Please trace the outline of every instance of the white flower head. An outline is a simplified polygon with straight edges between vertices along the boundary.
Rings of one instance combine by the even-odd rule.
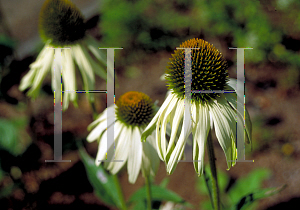
[[[116,174],[127,162],[127,167],[130,183],[135,183],[141,169],[147,174],[154,175],[158,169],[159,163],[159,159],[156,151],[155,140],[155,133],[150,134],[145,142],[141,142],[141,136],[145,127],[151,120],[154,114],[154,109],[152,101],[146,94],[139,92],[132,91],[126,93],[120,97],[115,106],[111,106],[104,111],[95,121],[88,126],[88,130],[93,129],[87,137],[87,141],[91,142],[97,140],[99,141],[99,146],[97,156],[95,162],[98,166],[100,164],[99,160],[105,160],[107,155],[107,148],[111,151],[115,150],[115,160],[123,160],[123,162],[105,162],[103,166],[113,174]],[[114,125],[108,125],[109,126],[114,126],[114,144],[113,144],[107,146],[107,115],[110,109],[116,109],[115,121]],[[109,118],[114,116],[108,116]]]
[[[185,55],[183,50],[175,50],[168,67],[165,75],[170,91],[166,99],[152,120],[143,133],[142,139],[145,139],[152,131],[156,129],[156,143],[159,156],[166,164],[167,171],[170,175],[174,170],[178,161],[182,158],[188,137],[192,132],[193,136],[193,160],[200,160],[194,162],[195,169],[200,177],[203,172],[205,146],[210,130],[214,128],[218,140],[225,154],[228,168],[235,165],[237,156],[236,141],[237,138],[243,138],[244,132],[243,118],[244,114],[237,111],[237,95],[234,93],[192,93],[190,102],[184,100],[185,92],[184,76],[185,64]],[[220,52],[212,45],[201,39],[192,39],[183,43],[180,48],[202,48],[199,50],[192,50],[192,79],[191,90],[234,90],[228,83],[227,63]],[[248,113],[246,109],[246,140],[251,141],[251,122]],[[185,110],[185,106],[190,106],[191,114],[191,120],[184,114]],[[167,127],[171,127],[170,137],[167,142],[166,133]],[[184,123],[187,119],[189,123]],[[238,97],[244,97],[239,95],[238,91]]]
[[[73,91],[77,91],[76,74],[76,69],[79,69],[83,82],[84,90],[95,90],[95,74],[103,78],[106,78],[106,55],[96,47],[100,45],[95,39],[85,34],[85,26],[83,16],[77,7],[70,0],[47,0],[44,4],[39,16],[39,24],[40,34],[45,43],[45,45],[35,61],[30,66],[30,70],[22,79],[19,88],[23,92],[26,88],[30,88],[26,95],[34,98],[38,95],[43,81],[50,71],[52,75],[52,89],[54,89],[54,59],[54,51],[53,47],[57,47],[62,48],[67,47],[71,49],[62,49],[62,76],[65,93],[63,95],[63,110],[67,109],[70,100],[77,106],[77,94]],[[93,94],[87,94],[90,101],[93,102]]]

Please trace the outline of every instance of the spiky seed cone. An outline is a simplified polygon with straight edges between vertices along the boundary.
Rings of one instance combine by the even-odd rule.
[[[127,125],[134,126],[144,127],[145,126],[150,122],[154,114],[154,110],[152,101],[149,96],[143,93],[134,91],[131,91],[126,93],[120,97],[116,104],[117,106],[117,110],[116,112],[118,120],[119,120]]]
[[[71,1],[67,0],[46,0],[41,10],[39,20],[39,28],[40,34],[44,42],[48,42],[50,39],[50,44],[56,47],[60,47],[68,45],[72,45],[85,36],[85,27],[84,20],[83,16],[80,11]]]
[[[211,44],[201,39],[194,38],[186,41],[181,44],[179,48],[200,48],[200,50],[196,49],[192,50],[192,83],[191,90],[224,90],[224,86],[226,85],[228,74],[227,68],[228,68],[226,61],[220,52]],[[173,90],[174,94],[175,92],[179,98],[184,98],[185,93],[184,82],[185,53],[185,50],[179,49],[173,53],[166,71],[166,78],[169,88]],[[192,99],[200,102],[204,102],[215,98],[220,95],[216,93],[203,94],[205,93],[192,93]]]

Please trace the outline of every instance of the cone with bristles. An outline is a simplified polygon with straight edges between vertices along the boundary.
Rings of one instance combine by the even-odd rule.
[[[51,40],[50,45],[57,47],[62,47],[67,45],[71,45],[77,42],[85,37],[85,27],[84,20],[83,16],[80,11],[71,1],[67,0],[46,0],[41,10],[39,20],[39,31],[42,38],[44,42]]]
[[[194,38],[186,41],[181,44],[179,48],[200,48],[198,49],[192,49],[191,57],[192,63],[192,90],[224,90],[227,80],[228,75],[227,68],[227,62],[219,51],[211,44],[201,39]],[[184,98],[185,93],[184,82],[185,58],[185,49],[177,49],[172,56],[166,71],[166,78],[169,88],[180,98]],[[204,94],[192,93],[192,100],[203,101],[207,101],[214,98],[220,96],[216,93]]]

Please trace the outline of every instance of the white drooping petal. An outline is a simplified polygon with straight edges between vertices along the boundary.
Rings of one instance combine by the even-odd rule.
[[[111,115],[111,110],[115,108],[115,105],[111,105],[100,114],[95,121],[93,121],[89,126],[88,124],[87,130],[89,131],[93,128],[99,123],[104,120],[109,119],[113,117],[113,115]],[[108,112],[108,116],[107,114]]]
[[[173,172],[177,164],[177,163],[181,158],[183,154],[185,146],[185,144],[192,130],[192,122],[191,117],[184,114],[184,118],[183,119],[184,123],[183,124],[181,133],[174,149],[170,155],[169,161],[168,159],[167,162],[167,171],[170,175]],[[185,106],[190,105],[190,102],[186,102]]]
[[[101,163],[101,160],[111,161],[113,160],[106,160],[106,153],[109,152],[113,152],[114,148],[114,141],[108,141],[107,136],[107,130],[105,130],[102,136],[100,136],[99,144],[98,148],[98,152],[95,160],[95,164],[98,165]]]
[[[162,136],[161,133],[164,129],[165,131],[166,134],[166,127],[164,128],[161,125],[165,117],[168,119],[169,117],[166,113],[171,106],[171,109],[175,108],[176,102],[178,99],[175,97],[171,97],[169,99],[171,100],[167,101],[167,100],[162,104],[164,105],[166,101],[168,102],[167,106],[163,109],[163,105],[161,108],[161,112],[157,120],[156,127],[156,143],[160,159],[164,161],[166,156],[166,143],[165,136],[162,140],[161,137]],[[158,111],[159,112],[160,110]]]
[[[82,46],[78,45],[74,45],[72,48],[72,56],[73,58],[76,62],[79,68],[83,80],[84,86],[85,91],[92,90],[94,90],[95,84],[95,78],[94,73],[92,67],[83,51]],[[89,101],[93,102],[94,100],[94,95],[89,93],[87,93],[89,100]]]
[[[231,78],[230,78],[228,82],[227,82],[229,86],[229,87],[232,91],[232,88],[236,91],[238,98],[243,99],[244,97],[244,92],[242,90],[238,90],[237,88],[237,84],[240,86],[238,87],[242,87],[244,85],[241,81]]]
[[[138,127],[134,127],[133,129],[132,127],[132,135],[128,135],[132,137],[130,141],[131,146],[130,144],[128,159],[127,168],[129,176],[129,182],[134,184],[139,174],[140,168],[141,170],[142,156],[142,151],[143,153],[141,138],[141,134]]]
[[[86,40],[88,47],[88,48],[92,53],[98,60],[99,61],[104,64],[106,64],[107,59],[106,54],[103,49],[101,50],[98,48],[100,47],[98,42],[93,39],[92,37],[88,36],[87,36]]]
[[[237,83],[241,83],[238,85],[240,86],[244,85],[239,81],[235,79],[230,78],[230,79],[228,82],[229,87],[226,88],[228,89],[232,89],[232,88],[237,92],[237,96],[238,100],[237,99],[233,100],[232,99],[229,101],[231,105],[235,107],[236,110],[236,100],[239,105],[242,106],[244,105],[244,94],[242,90],[237,90]],[[248,143],[251,143],[252,139],[252,124],[250,118],[250,116],[247,109],[245,107],[245,124],[247,136]],[[244,116],[244,113],[239,113],[243,116]],[[236,95],[235,96],[236,98]]]
[[[69,104],[69,100],[73,101],[71,102],[76,102],[77,97],[77,93],[73,91],[75,91],[77,90],[76,86],[76,82],[75,65],[72,59],[71,51],[72,49],[65,49],[61,52],[63,53],[63,66],[62,75],[64,87],[63,106],[63,110],[65,110],[67,109]]]
[[[95,62],[93,58],[91,56],[89,52],[88,46],[86,46],[82,44],[81,47],[83,53],[86,57],[87,60],[91,66],[92,70],[93,71],[99,76],[104,79],[108,78],[106,76],[106,66],[101,62],[102,63],[98,62]]]
[[[175,113],[177,101],[179,103],[178,101],[179,100],[174,98],[170,103],[168,107],[167,107],[165,112],[163,114],[163,118],[162,116],[159,120],[159,122],[163,122],[162,123],[160,128],[161,136],[160,140],[161,142],[161,147],[162,153],[165,159],[167,152],[167,147],[166,132],[166,128],[168,121],[173,119]],[[161,120],[162,118],[162,121]]]
[[[244,137],[243,134],[242,127],[237,127],[237,120],[236,115],[237,117],[236,111],[228,104],[226,99],[223,94],[221,97],[217,99],[218,103],[219,108],[220,107],[223,114],[227,120],[227,124],[230,126],[231,132],[231,139],[232,149],[233,147],[231,155],[232,166],[235,165],[235,161],[237,157],[236,158],[237,152],[236,145],[236,141],[238,141],[244,145],[244,140],[243,142]]]
[[[39,69],[33,68],[31,68],[27,74],[23,77],[20,83],[19,90],[22,91],[23,91],[32,85],[34,79],[38,70]]]
[[[173,149],[175,142],[179,136],[177,134],[179,128],[180,130],[180,124],[182,120],[183,122],[184,110],[184,102],[183,100],[179,100],[177,104],[175,113],[173,118],[171,122],[171,127],[172,127],[171,131],[169,144],[167,150],[168,155],[172,149],[173,151],[174,147]]]
[[[99,135],[100,137],[102,133],[106,130],[107,126],[107,120],[103,120],[105,121],[100,122],[90,133],[87,137],[87,141],[90,142],[92,142],[99,138]]]
[[[197,126],[194,127],[194,137],[195,141],[193,146],[199,148],[194,148],[194,151],[197,151],[195,155],[194,158],[194,165],[195,169],[199,176],[203,175],[204,163],[205,147],[207,139],[209,134],[210,128],[210,117],[208,107],[199,103],[199,105],[198,103],[192,111],[197,112],[193,114],[197,117],[196,118]]]
[[[39,54],[35,62],[33,62],[30,66],[30,70],[22,79],[19,88],[19,90],[23,91],[24,90],[32,85],[37,73],[38,73],[39,69],[44,64],[44,60],[45,54],[50,53],[48,52],[52,49],[48,49],[48,47],[49,46],[45,45],[42,50]]]
[[[107,113],[111,113],[106,111],[108,110],[106,109],[100,117],[89,125],[88,128],[89,131],[92,127],[96,126],[90,133],[87,137],[87,141],[90,142],[95,141],[103,132],[105,130],[109,127],[113,125],[114,124],[111,124],[107,125],[108,120],[107,119],[110,119],[114,116],[109,115],[108,118],[107,117]],[[109,110],[115,108],[112,106],[107,109]]]
[[[229,169],[235,163],[236,159],[233,160],[232,157],[236,152],[236,149],[232,147],[232,138],[231,140],[232,135],[232,131],[229,124],[229,120],[225,117],[221,108],[218,103],[213,102],[208,105],[210,105],[209,110],[214,122],[215,132],[218,140],[225,154],[227,162],[228,168]]]
[[[50,49],[46,49],[48,50],[43,59],[43,65],[36,73],[35,77],[33,81],[32,86],[28,93],[28,95],[33,96],[31,97],[36,97],[40,89],[41,85],[47,74],[48,73],[50,72],[52,61],[53,63],[54,50]]]
[[[39,54],[36,59],[36,61],[29,65],[31,66],[28,67],[33,68],[40,68],[42,67],[44,63],[44,59],[47,54],[50,52],[48,51],[52,51],[54,54],[54,49],[49,46],[50,45],[45,45]]]
[[[245,125],[247,137],[245,140],[248,140],[247,143],[251,143],[252,135],[252,125],[248,111],[242,103],[239,102],[241,101],[237,101],[237,98],[235,93],[226,93],[224,95],[229,104],[235,109],[233,110],[237,110],[237,104],[239,104],[239,106],[243,106],[244,108],[245,113],[239,113],[241,112],[237,111],[237,115],[240,120],[242,120],[242,126],[244,126],[244,116],[245,118]],[[238,125],[240,125],[239,123]]]
[[[129,152],[131,137],[132,136],[128,135],[127,128],[120,123],[116,121],[115,126],[115,133],[114,131],[115,137],[114,136],[115,142],[115,161],[118,161],[116,162],[110,162],[108,165],[107,170],[109,170],[112,174],[116,174],[124,165],[127,161]]]
[[[153,132],[156,126],[156,124],[162,113],[166,108],[169,104],[172,99],[176,97],[175,94],[169,94],[167,98],[166,98],[164,102],[156,114],[152,119],[150,123],[148,125],[143,132],[142,136],[142,140],[145,141],[148,136]]]

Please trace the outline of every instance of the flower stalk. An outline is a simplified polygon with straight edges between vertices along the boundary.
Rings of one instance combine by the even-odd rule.
[[[127,210],[126,201],[125,203],[124,193],[123,195],[119,180],[116,174],[114,175],[112,175],[114,182],[117,188],[117,192],[119,196],[117,196],[121,199],[120,200],[122,206],[122,210]]]
[[[144,173],[145,183],[146,188],[147,204],[147,210],[152,210],[152,203],[151,188],[151,184],[149,175],[144,172],[143,175]]]
[[[213,207],[215,210],[219,210],[220,208],[220,201],[219,188],[218,183],[216,166],[215,161],[214,146],[213,148],[212,135],[210,130],[207,141],[207,147],[209,159],[210,168],[211,170],[211,174],[212,194],[212,201]]]

